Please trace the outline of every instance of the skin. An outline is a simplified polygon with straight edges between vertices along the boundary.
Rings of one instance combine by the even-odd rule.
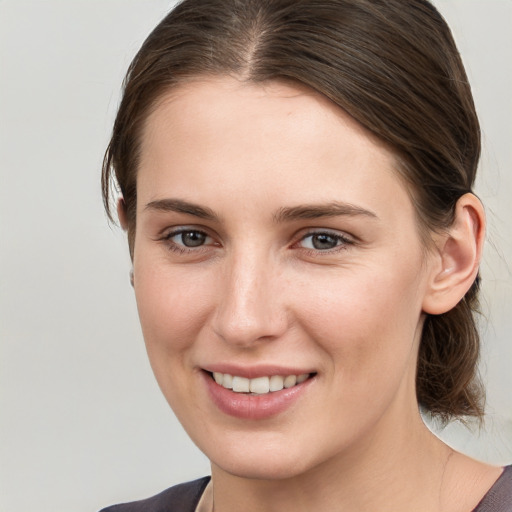
[[[134,251],[134,285],[145,342],[155,376],[168,402],[194,442],[211,460],[215,511],[332,510],[381,510],[384,502],[393,510],[471,510],[499,475],[499,471],[452,452],[426,429],[419,415],[415,394],[415,367],[424,314],[447,311],[460,300],[476,275],[483,241],[484,221],[480,203],[470,194],[459,200],[455,225],[448,234],[434,236],[432,249],[423,247],[410,195],[396,173],[394,155],[337,107],[318,94],[299,86],[279,83],[252,86],[225,76],[189,82],[164,95],[145,123],[137,182],[137,221]],[[297,368],[316,373],[306,391],[284,412],[262,420],[241,419],[225,414],[213,404],[205,385],[203,369],[225,363],[246,367],[265,364]],[[203,234],[200,245],[187,248],[180,230]],[[315,210],[314,219],[297,216],[297,206]],[[313,245],[327,239],[327,249]]]

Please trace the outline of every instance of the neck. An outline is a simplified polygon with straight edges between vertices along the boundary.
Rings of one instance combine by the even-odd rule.
[[[229,512],[243,510],[250,512],[274,512],[285,510],[325,512],[335,510],[348,510],[362,512],[380,510],[385,503],[387,509],[396,512],[415,510],[440,510],[440,504],[445,470],[452,451],[432,434],[424,425],[418,412],[416,411],[398,426],[394,421],[381,425],[347,453],[339,454],[302,474],[279,480],[260,480],[244,478],[229,474],[217,466],[212,465],[212,476],[215,512]]]

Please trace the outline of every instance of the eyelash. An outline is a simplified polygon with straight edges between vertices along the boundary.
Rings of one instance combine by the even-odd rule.
[[[167,248],[172,251],[176,252],[179,254],[196,253],[200,251],[209,245],[200,245],[196,247],[188,247],[184,245],[177,244],[177,243],[172,241],[172,238],[187,233],[192,233],[201,235],[207,238],[212,238],[206,232],[199,229],[183,227],[174,230],[165,234],[161,239],[165,243]]]
[[[334,247],[327,249],[309,248],[303,247],[303,250],[308,251],[308,253],[312,254],[316,256],[320,256],[324,254],[332,254],[346,249],[355,243],[354,240],[343,234],[338,232],[333,232],[325,230],[320,230],[318,231],[308,232],[301,237],[299,241],[293,245],[297,245],[304,242],[306,239],[311,238],[311,239],[316,236],[325,236],[332,239],[337,243]]]
[[[355,241],[347,236],[338,232],[333,232],[325,230],[310,231],[301,236],[299,240],[292,244],[292,248],[297,246],[311,255],[319,256],[338,252],[342,250],[346,250],[349,246],[354,245]],[[211,246],[218,246],[221,244],[204,244],[193,247],[188,247],[172,241],[172,238],[187,233],[191,233],[203,236],[207,239],[212,237],[202,230],[193,228],[181,227],[165,234],[160,240],[166,244],[167,249],[180,254],[197,253]],[[332,248],[324,249],[300,247],[300,244],[307,240],[316,236],[325,236],[334,240],[337,245]]]

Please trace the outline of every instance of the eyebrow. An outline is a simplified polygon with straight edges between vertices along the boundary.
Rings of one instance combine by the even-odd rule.
[[[170,199],[162,199],[149,202],[145,207],[145,210],[149,210],[167,212],[174,212],[188,214],[207,220],[217,220],[218,216],[209,208],[200,206],[190,202],[178,199]]]
[[[279,209],[274,216],[274,222],[278,223],[304,219],[315,219],[325,217],[347,216],[351,217],[356,216],[364,216],[376,219],[379,217],[374,212],[348,203],[332,202],[327,204],[307,205],[300,205],[292,207],[287,207]]]
[[[280,208],[273,216],[273,222],[278,223],[289,222],[297,220],[312,219],[327,217],[348,216],[352,217],[357,216],[364,216],[377,219],[377,215],[371,211],[349,203],[332,202],[324,204],[301,205]],[[182,213],[198,217],[205,220],[218,221],[219,217],[212,209],[205,207],[183,200],[171,198],[150,201],[145,207],[145,210]]]

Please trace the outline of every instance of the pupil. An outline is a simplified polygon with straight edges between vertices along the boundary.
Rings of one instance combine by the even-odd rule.
[[[206,237],[206,235],[202,233],[195,231],[190,231],[182,234],[182,241],[185,246],[190,247],[195,247],[203,245]]]
[[[315,249],[323,250],[335,248],[337,244],[336,238],[330,235],[324,234],[320,234],[312,236],[312,244]]]

